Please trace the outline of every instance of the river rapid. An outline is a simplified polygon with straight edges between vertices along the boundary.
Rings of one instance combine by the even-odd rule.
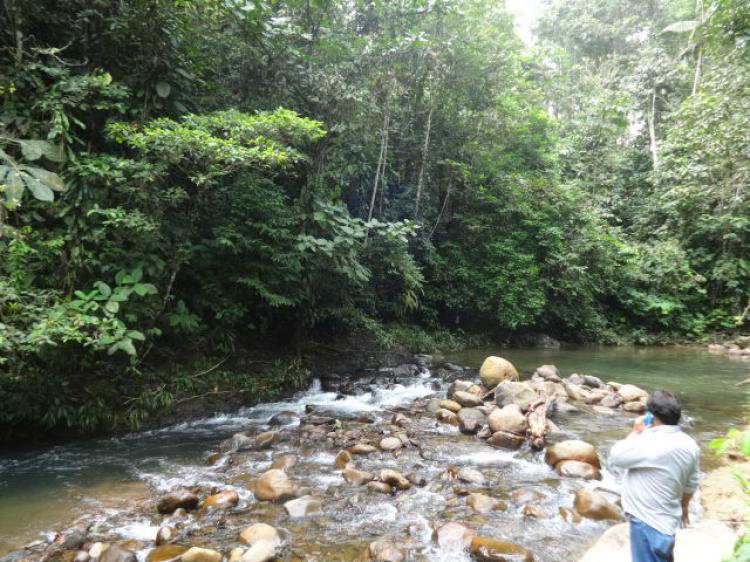
[[[561,477],[544,462],[543,454],[525,446],[516,451],[494,448],[451,425],[441,424],[423,409],[427,398],[444,398],[448,383],[456,378],[476,380],[476,370],[487,355],[501,355],[514,363],[524,380],[541,364],[556,364],[564,377],[576,371],[649,389],[662,388],[677,390],[683,401],[687,429],[704,447],[704,469],[712,468],[707,441],[743,421],[748,399],[747,390],[735,388],[735,383],[750,376],[750,363],[689,348],[591,348],[550,351],[483,349],[457,353],[448,359],[468,369],[462,373],[439,363],[387,368],[354,378],[314,380],[310,388],[285,401],[266,404],[156,430],[103,439],[89,439],[53,447],[5,453],[0,457],[0,554],[13,561],[33,553],[18,550],[28,542],[53,540],[55,532],[74,523],[88,528],[88,541],[125,542],[145,562],[160,526],[171,525],[178,530],[177,544],[211,547],[225,554],[240,544],[238,532],[256,522],[267,522],[279,530],[284,541],[278,560],[288,561],[366,560],[367,546],[376,539],[398,542],[412,561],[469,562],[469,554],[440,549],[432,540],[434,526],[446,521],[460,521],[483,535],[520,543],[533,552],[537,562],[575,561],[611,523],[585,519],[575,524],[560,516],[559,508],[572,508],[575,491],[582,487],[617,489],[617,476],[605,468],[610,445],[626,434],[634,416],[623,411],[607,417],[583,410],[553,418],[561,430],[553,439],[582,439],[593,444],[605,462],[601,482]],[[367,488],[346,483],[334,462],[338,451],[354,441],[372,441],[404,431],[414,443],[395,454],[381,451],[354,459],[356,469],[376,473],[388,468],[417,476],[423,483],[392,495],[368,493]],[[257,501],[247,485],[270,467],[275,458],[288,453],[297,456],[297,464],[287,470],[290,479],[321,501],[320,513],[290,520],[281,504]],[[153,501],[161,495],[180,488],[195,488],[201,497],[217,491],[235,490],[240,502],[230,509],[206,513],[196,510],[182,516],[158,515]],[[258,433],[271,429],[280,436],[269,449],[216,455],[221,441],[238,432]],[[508,509],[479,514],[469,507],[459,487],[479,491],[505,502]],[[481,484],[464,484],[454,477],[461,468],[476,468],[486,480]],[[543,513],[538,517],[524,517],[520,491],[529,492]],[[403,430],[389,424],[395,412],[403,412],[409,421]],[[306,414],[328,423],[323,431],[311,432]],[[285,426],[272,426],[268,423],[281,412]],[[699,502],[693,502],[694,518],[700,518]]]

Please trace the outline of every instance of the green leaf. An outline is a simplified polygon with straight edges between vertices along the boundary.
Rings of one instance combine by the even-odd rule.
[[[119,310],[119,302],[111,300],[105,304],[105,310],[106,310],[112,314],[116,314]]]
[[[112,291],[110,287],[105,283],[101,281],[98,281],[94,283],[94,287],[105,297],[110,297],[112,293]]]
[[[52,190],[46,185],[30,175],[28,175],[24,178],[26,186],[35,198],[38,200],[46,202],[50,202],[54,201],[54,195]]]
[[[131,330],[127,332],[127,335],[130,339],[140,341],[145,341],[145,337],[144,334],[139,331],[135,330]]]
[[[57,174],[41,168],[33,166],[22,165],[18,168],[26,172],[49,187],[54,191],[62,191],[66,188],[61,178]]]
[[[25,187],[21,175],[14,171],[9,171],[5,180],[5,191],[6,207],[12,210],[16,208],[21,201]]]
[[[163,98],[167,98],[170,94],[171,90],[171,85],[163,81],[160,81],[155,84],[156,91],[159,96]]]
[[[133,290],[137,295],[141,296],[152,295],[157,293],[157,289],[153,284],[145,283],[138,283],[133,286]]]
[[[43,155],[43,151],[37,143],[40,142],[45,142],[43,141],[20,141],[21,150],[23,157],[27,160],[32,161],[40,159]]]

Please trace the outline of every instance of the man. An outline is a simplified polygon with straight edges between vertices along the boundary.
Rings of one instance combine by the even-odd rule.
[[[624,478],[622,499],[623,507],[630,520],[630,542],[633,562],[672,562],[676,530],[689,524],[688,505],[698,485],[700,450],[695,441],[677,427],[681,416],[680,402],[673,393],[661,389],[653,392],[647,403],[647,415],[637,419],[629,436],[613,446],[609,459],[610,464],[626,470]]]

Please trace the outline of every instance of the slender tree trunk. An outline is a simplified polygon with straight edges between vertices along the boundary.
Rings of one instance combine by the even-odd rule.
[[[434,106],[430,98],[430,109],[428,115],[427,123],[425,129],[425,133],[422,154],[422,160],[418,177],[417,188],[415,202],[415,218],[418,216],[421,196],[423,188],[424,178],[424,173],[429,152],[429,141],[431,129],[431,124]]]
[[[381,174],[388,138],[389,112],[386,112],[384,119],[383,130],[382,129],[380,152],[376,169],[376,173],[373,185],[368,214],[368,223],[372,218]]]
[[[648,125],[650,140],[650,148],[652,156],[654,170],[658,169],[658,147],[655,128],[656,95],[656,88],[655,86],[652,94],[651,107],[648,117]]]
[[[701,82],[703,55],[703,49],[701,45],[698,45],[697,50],[696,66],[695,71],[693,84],[692,89],[692,96],[696,95]]]
[[[429,239],[431,239],[435,232],[438,226],[447,207],[447,206],[451,193],[453,181],[452,183],[452,179],[448,184],[442,207],[437,218],[435,223],[429,235]]]

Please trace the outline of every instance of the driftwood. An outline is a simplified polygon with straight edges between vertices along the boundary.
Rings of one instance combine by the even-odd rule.
[[[735,384],[736,387],[740,387],[742,386],[749,385],[750,383],[750,378],[749,378]]]
[[[554,398],[545,394],[547,392],[539,391],[539,400],[531,406],[527,415],[528,423],[527,439],[532,447],[537,450],[541,450],[545,444],[545,437],[548,430],[547,417],[547,411]]]

